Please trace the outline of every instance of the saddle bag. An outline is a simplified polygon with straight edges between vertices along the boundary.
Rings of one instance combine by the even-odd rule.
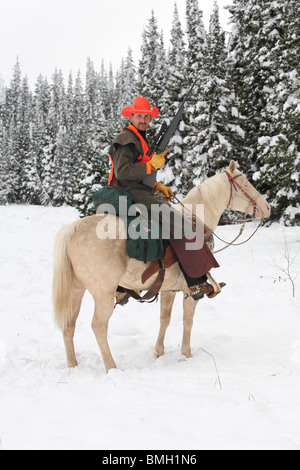
[[[127,238],[126,242],[128,257],[136,259],[145,263],[154,261],[164,257],[166,248],[168,242],[162,238],[161,228],[157,222],[151,220],[147,220],[138,213],[134,216],[128,216],[128,211],[134,205],[131,194],[124,190],[108,187],[110,188],[103,188],[98,191],[92,196],[92,200],[97,213],[99,213],[99,209],[117,216],[124,221],[127,232]],[[154,233],[156,238],[151,238]],[[102,209],[98,207],[104,205]],[[130,237],[130,234],[135,235]],[[159,235],[157,239],[157,234]]]

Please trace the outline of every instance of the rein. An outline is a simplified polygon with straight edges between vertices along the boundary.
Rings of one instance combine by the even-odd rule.
[[[214,236],[216,236],[217,239],[226,244],[226,246],[216,251],[214,251],[214,255],[216,253],[218,253],[224,250],[230,246],[240,246],[248,242],[256,233],[263,223],[263,221],[260,222],[260,223],[252,234],[244,241],[239,243],[235,243],[237,239],[241,236],[244,230],[246,222],[250,222],[253,220],[248,220],[244,219],[243,224],[237,237],[231,242],[227,242],[219,237],[215,232],[213,232]]]

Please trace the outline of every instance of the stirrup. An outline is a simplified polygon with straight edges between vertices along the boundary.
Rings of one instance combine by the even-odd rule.
[[[128,303],[130,297],[128,293],[126,292],[116,292],[115,297],[116,298],[116,302],[115,306],[118,305],[124,306],[125,305]]]
[[[190,293],[186,297],[190,296],[196,301],[202,299],[206,294],[208,298],[213,298],[218,295],[221,291],[217,292],[215,292],[213,286],[207,282],[203,282],[205,283],[194,286],[190,288]],[[222,283],[219,284],[221,288],[222,289],[226,284],[222,282]]]
[[[211,299],[217,296],[221,291],[221,290],[219,291],[213,291],[211,294],[207,294],[207,297]],[[221,289],[226,286],[226,283],[222,282],[220,283],[219,284],[219,285]]]

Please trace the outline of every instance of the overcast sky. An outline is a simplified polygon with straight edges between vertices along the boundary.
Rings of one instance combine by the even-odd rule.
[[[172,24],[174,7],[176,1],[182,26],[185,32],[185,0],[40,0],[0,0],[0,74],[8,85],[12,76],[12,70],[18,55],[23,76],[27,74],[31,87],[35,82],[37,77],[40,73],[50,79],[55,69],[61,69],[66,79],[70,71],[76,75],[79,68],[84,75],[88,56],[93,60],[95,68],[99,70],[103,58],[107,71],[111,62],[114,71],[120,67],[121,59],[127,55],[128,46],[132,48],[136,65],[139,58],[143,28],[147,25],[153,8],[160,29],[164,31],[165,43],[167,47]],[[204,25],[208,28],[210,14],[213,10],[214,0],[199,0],[199,5],[203,12]],[[231,4],[233,0],[218,0],[221,22],[224,29],[231,30],[227,24],[229,15],[222,6]]]

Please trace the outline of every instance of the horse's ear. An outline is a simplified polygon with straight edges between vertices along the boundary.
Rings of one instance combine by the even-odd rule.
[[[229,167],[229,171],[233,174],[236,169],[237,168],[236,163],[233,159],[230,163]]]

